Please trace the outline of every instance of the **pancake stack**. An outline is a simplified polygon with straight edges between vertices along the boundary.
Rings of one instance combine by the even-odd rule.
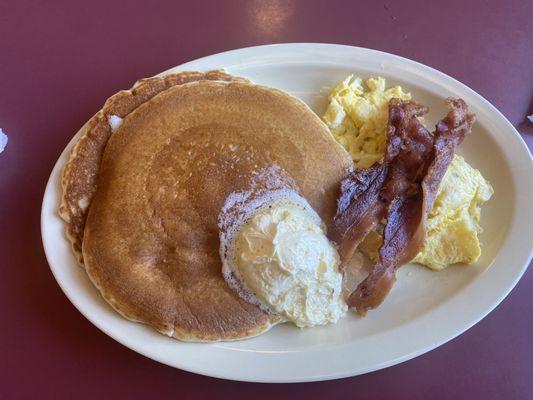
[[[242,339],[260,334],[279,322],[278,318],[241,299],[226,283],[222,276],[217,223],[218,214],[230,193],[246,190],[252,177],[260,170],[273,165],[281,169],[295,181],[299,191],[328,225],[335,213],[338,183],[352,163],[351,158],[336,142],[320,119],[301,101],[281,91],[260,86],[220,71],[206,73],[188,72],[143,80],[128,91],[123,91],[110,98],[88,124],[84,133],[75,146],[62,174],[63,195],[60,214],[67,224],[67,233],[75,254],[102,295],[113,308],[128,319],[148,324],[165,334],[184,341],[213,341]]]

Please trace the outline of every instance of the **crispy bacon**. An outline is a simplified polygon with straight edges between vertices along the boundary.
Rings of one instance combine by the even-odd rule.
[[[426,135],[430,135],[420,123],[416,117],[424,115],[428,111],[427,107],[411,102],[392,99],[389,109],[389,121],[387,133],[388,138],[386,151],[382,161],[367,169],[360,169],[353,171],[341,183],[341,192],[331,234],[332,239],[339,244],[339,253],[342,260],[347,261],[352,257],[357,247],[364,238],[385,216],[388,202],[380,192],[388,177],[391,163],[399,154],[406,137],[412,129],[412,137],[424,136],[424,130]]]
[[[432,208],[437,190],[456,149],[470,130],[475,117],[468,113],[468,108],[462,99],[448,99],[447,103],[451,109],[447,116],[437,124],[436,130],[432,136],[415,117],[420,115],[421,107],[412,103],[393,99],[389,106],[389,120],[387,154],[377,168],[388,171],[381,185],[375,184],[367,187],[353,177],[365,174],[357,171],[346,178],[341,187],[351,190],[342,190],[337,214],[334,220],[336,234],[341,237],[340,244],[341,259],[346,262],[366,235],[382,218],[386,219],[383,235],[383,243],[379,250],[380,262],[375,265],[372,271],[349,297],[348,305],[357,309],[358,313],[364,315],[367,311],[380,305],[390,290],[394,282],[397,268],[412,259],[418,252],[424,240],[426,215]],[[369,205],[364,214],[350,210],[358,211],[369,203],[363,199],[375,197],[379,200]],[[388,153],[391,146],[398,150]],[[373,189],[377,194],[368,192]]]
[[[434,135],[434,154],[432,162],[424,179],[422,186],[424,194],[425,209],[426,215],[433,207],[434,200],[442,179],[447,169],[453,158],[456,149],[470,131],[475,120],[475,115],[468,112],[468,105],[461,99],[448,98],[446,102],[450,110],[446,117],[437,123]]]

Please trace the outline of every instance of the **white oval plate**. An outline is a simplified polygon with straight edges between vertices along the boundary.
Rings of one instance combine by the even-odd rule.
[[[399,270],[397,283],[383,305],[363,319],[351,313],[336,325],[302,330],[287,324],[278,326],[257,338],[241,341],[210,344],[182,343],[159,334],[148,327],[122,318],[107,305],[74,259],[64,233],[64,225],[56,213],[60,195],[60,173],[78,133],[62,153],[51,174],[43,199],[41,225],[44,248],[53,274],[66,295],[82,314],[101,330],[122,344],[148,357],[171,366],[206,375],[234,380],[268,382],[296,382],[324,380],[352,376],[387,367],[412,358],[437,347],[460,334],[489,313],[512,289],[527,267],[532,257],[533,233],[530,202],[533,197],[533,163],[531,155],[518,133],[502,114],[478,94],[449,76],[421,64],[393,55],[356,47],[322,44],[282,44],[234,50],[193,61],[167,71],[226,69],[230,73],[248,78],[257,83],[281,89],[303,99],[321,116],[324,110],[327,94],[332,86],[351,73],[364,77],[380,75],[386,78],[388,85],[400,84],[420,102],[429,105],[431,112],[426,121],[433,123],[447,111],[442,100],[450,95],[463,98],[478,117],[472,133],[461,146],[460,153],[492,183],[496,193],[483,210],[483,255],[476,265],[451,267],[439,273],[412,264]]]

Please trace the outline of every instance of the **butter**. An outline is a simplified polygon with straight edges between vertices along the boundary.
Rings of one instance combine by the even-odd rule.
[[[337,322],[347,311],[347,306],[342,296],[342,275],[339,270],[339,255],[325,235],[325,227],[317,214],[311,209],[306,209],[289,199],[285,199],[262,209],[245,223],[235,235],[234,263],[244,287],[257,298],[259,302],[275,313],[303,328]]]

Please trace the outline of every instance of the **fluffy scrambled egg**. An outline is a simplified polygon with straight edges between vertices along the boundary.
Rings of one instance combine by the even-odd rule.
[[[493,190],[490,184],[484,179],[479,170],[472,168],[461,156],[455,155],[442,181],[432,210],[429,214],[426,223],[426,238],[420,253],[414,258],[413,262],[418,262],[436,270],[444,269],[447,265],[455,263],[473,263],[477,261],[481,253],[478,235],[482,230],[479,224],[481,213],[481,206],[493,195]]]
[[[442,181],[432,210],[429,214],[426,224],[426,237],[420,253],[412,260],[435,270],[441,270],[454,263],[473,263],[477,261],[481,253],[478,235],[482,230],[479,224],[481,207],[493,194],[492,186],[483,178],[480,172],[469,165],[462,157],[455,155]],[[351,75],[336,86],[329,96],[329,105],[323,118],[335,138],[352,156],[355,166],[361,168],[369,167],[381,159],[385,151],[386,143],[386,130],[388,119],[388,103],[391,98],[411,99],[410,93],[405,93],[400,86],[387,89],[384,78],[371,78],[366,81],[367,90],[363,87],[362,80]],[[371,232],[361,245],[362,251],[375,261],[382,237],[376,232]]]
[[[388,119],[388,106],[390,99],[397,98],[408,100],[412,99],[410,93],[405,93],[400,86],[386,89],[384,78],[371,78],[366,81],[367,91],[363,86],[361,78],[355,78],[351,74],[333,89],[329,96],[329,105],[323,118],[337,141],[346,149],[353,159],[356,167],[367,168],[380,160],[386,150],[386,130]]]

